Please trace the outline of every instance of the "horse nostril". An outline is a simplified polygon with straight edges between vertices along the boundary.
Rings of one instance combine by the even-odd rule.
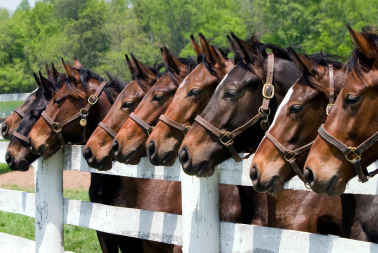
[[[304,171],[303,175],[306,181],[311,185],[314,181],[314,175],[312,171],[309,167],[306,167]]]
[[[189,160],[189,156],[187,151],[184,147],[180,152],[179,155],[179,159],[182,165],[183,164],[184,164],[188,162]]]
[[[258,180],[258,173],[257,166],[254,164],[251,169],[250,172],[250,178],[253,182],[257,180]]]
[[[31,151],[32,149],[32,142],[30,138],[28,138],[27,145],[28,146]]]
[[[83,153],[84,158],[88,161],[89,160],[92,158],[93,158],[93,154],[90,148],[89,147],[85,149]]]
[[[148,155],[151,156],[155,153],[155,146],[153,141],[151,141],[148,146],[147,151],[148,151]]]
[[[115,155],[117,155],[117,154],[119,150],[119,145],[118,141],[114,140],[116,141],[113,141],[112,145],[112,149]]]
[[[1,129],[2,133],[3,136],[7,134],[8,130],[8,125],[5,121],[2,125]]]
[[[6,161],[9,166],[11,166],[13,162],[13,160],[14,160],[12,155],[9,153],[7,153],[6,156]]]

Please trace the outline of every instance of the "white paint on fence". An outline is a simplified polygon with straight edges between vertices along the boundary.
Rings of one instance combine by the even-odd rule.
[[[6,153],[9,143],[10,142],[0,142],[0,163],[6,163],[5,158]]]
[[[212,177],[206,178],[199,178],[183,174],[181,187],[182,189],[182,205],[183,227],[183,253],[214,252],[220,252],[219,249],[219,177],[218,172],[216,169]]]
[[[26,98],[32,93],[16,93],[12,94],[0,94],[0,102],[15,101],[22,101],[26,100]]]
[[[20,214],[31,217],[35,217],[35,194],[19,191],[9,190],[0,188],[0,211],[10,212],[13,213]]]
[[[40,253],[60,253],[64,252],[63,211],[63,167],[64,161],[63,150],[60,150],[48,160],[40,159],[35,167],[35,192],[38,196],[35,200],[35,236],[36,240],[35,247],[35,252]]]

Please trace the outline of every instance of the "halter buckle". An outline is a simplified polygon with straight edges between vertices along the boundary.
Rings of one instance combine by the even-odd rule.
[[[258,110],[258,114],[259,113],[263,115],[266,115],[268,117],[270,115],[271,111],[270,107],[268,107],[268,114],[264,113],[263,110],[262,106],[260,106]]]
[[[150,135],[154,128],[152,125],[149,131],[148,129],[147,131],[148,137]]]
[[[53,131],[57,133],[57,132],[61,132],[62,130],[62,129],[59,122],[54,122],[54,124],[52,126]]]
[[[222,133],[223,135],[219,138],[221,143],[226,146],[229,144],[233,144],[233,140],[230,136],[231,133],[227,131],[223,131]],[[230,140],[227,140],[225,143],[223,140],[224,137],[226,137]]]
[[[96,104],[98,100],[98,96],[95,94],[93,94],[89,96],[88,101],[89,104],[92,105]],[[95,101],[93,102],[90,101],[93,96],[95,99]]]
[[[335,105],[331,103],[329,103],[326,108],[326,115],[328,116],[332,107]]]
[[[262,91],[262,94],[264,98],[268,99],[272,99],[274,96],[274,86],[271,84],[266,84],[268,83],[264,84]],[[271,87],[272,91],[272,94],[271,95],[267,95],[266,93],[266,89],[267,87]]]
[[[349,151],[346,155],[345,153],[344,155],[347,161],[350,161],[348,162],[352,163],[357,160],[361,160],[361,155],[359,155],[355,152],[356,148],[354,147],[349,147]],[[351,159],[348,158],[349,154],[350,154],[352,153],[357,157],[355,157]]]
[[[288,153],[287,152],[284,156],[284,159],[288,162],[289,162],[296,159],[297,158],[293,155],[293,151],[289,150]],[[290,157],[286,157],[289,155],[290,155]]]
[[[183,132],[183,133],[185,137],[187,133],[190,129],[190,126],[186,126],[186,130],[184,131]]]

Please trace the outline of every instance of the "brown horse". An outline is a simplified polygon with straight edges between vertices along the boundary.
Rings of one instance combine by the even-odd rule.
[[[345,80],[344,84],[336,101],[333,109],[326,121],[323,128],[318,129],[321,136],[317,137],[309,154],[305,164],[304,175],[313,190],[320,193],[326,193],[331,195],[340,194],[345,191],[346,183],[352,178],[358,175],[361,181],[366,181],[368,177],[366,167],[378,159],[378,144],[374,141],[366,144],[365,141],[375,134],[378,129],[377,120],[376,107],[378,103],[378,78],[377,74],[378,62],[377,53],[378,33],[371,31],[368,26],[360,33],[354,31],[351,27],[347,26],[355,47],[346,65],[346,69],[350,71]],[[364,142],[363,149],[368,149],[364,153],[359,145]]]
[[[253,37],[247,44],[232,34],[235,43],[233,44],[234,50],[242,55],[243,61],[236,64],[219,86],[201,116],[211,124],[215,126],[210,132],[196,122],[184,139],[179,155],[181,162],[186,173],[199,176],[207,176],[212,175],[214,166],[231,157],[229,149],[213,134],[217,128],[226,130],[237,129],[254,117],[259,111],[262,101],[262,91],[268,68],[268,56],[265,50],[267,46],[262,44]],[[309,192],[287,190],[275,196],[268,195],[268,226],[324,234],[336,234],[341,235],[341,203],[337,206],[333,205],[327,208],[323,207],[334,203],[330,201],[324,201],[324,206],[319,207],[316,194]],[[273,117],[278,105],[296,79],[300,76],[300,72],[291,61],[287,52],[277,46],[269,45],[273,50],[274,59],[273,85],[275,89],[274,97],[270,96],[271,100],[269,107],[271,111],[270,117]],[[240,152],[244,150],[250,152],[254,151],[265,134],[259,125],[255,125],[244,131],[238,138],[233,139],[236,151]],[[243,193],[244,187],[238,189]]]
[[[2,124],[1,128],[1,132],[4,139],[9,140],[12,138],[14,132],[20,123],[23,117],[25,116],[28,109],[36,98],[37,94],[36,94],[38,89],[37,89],[31,93],[26,99],[21,106],[14,111]],[[46,70],[48,77],[49,81],[55,82],[57,81],[57,77],[61,74],[55,69],[53,62],[51,71],[46,64]],[[39,82],[38,77],[37,76],[36,82],[38,83]]]
[[[166,65],[166,71],[164,74],[148,92],[135,110],[126,121],[119,131],[112,144],[112,149],[118,162],[135,165],[139,163],[142,156],[146,155],[145,144],[152,127],[150,126],[155,126],[159,120],[159,116],[165,112],[172,100],[176,92],[179,85],[184,79],[195,67],[195,62],[189,58],[181,58],[179,59],[171,55],[165,46],[161,50],[162,56]]]
[[[310,57],[298,55],[290,47],[288,50],[294,63],[303,74],[297,81],[286,95],[284,101],[281,103],[273,123],[268,131],[286,150],[296,150],[313,142],[317,135],[317,129],[326,119],[331,89],[337,94],[340,90],[344,80],[344,72],[342,63],[328,59],[318,54],[311,55]],[[301,153],[296,156],[280,152],[269,138],[265,137],[260,144],[255,154],[252,162],[250,171],[251,179],[256,190],[260,192],[277,193],[283,190],[283,184],[297,174],[293,166],[299,167],[300,172],[299,176],[302,177],[304,164],[309,150]],[[332,80],[334,83],[334,88],[330,88],[330,63],[332,66]],[[292,160],[296,163],[292,165]]]
[[[160,76],[160,69],[162,65],[154,68],[146,66],[140,62],[131,54],[132,61],[126,56],[127,64],[131,74],[134,78],[121,92],[106,116],[103,120],[101,126],[98,126],[89,139],[83,151],[83,156],[87,161],[89,166],[101,170],[110,170],[112,167],[112,162],[114,159],[114,155],[111,148],[111,145],[114,138],[111,131],[117,133],[128,118],[130,113],[133,112],[147,92],[151,89]]]
[[[228,58],[219,48],[211,46],[209,44],[201,33],[199,32],[200,46],[191,35],[192,46],[201,62],[187,77],[181,84],[172,101],[164,115],[167,120],[161,118],[146,142],[146,148],[151,164],[158,165],[172,166],[176,159],[180,145],[188,129],[194,122],[195,117],[204,109],[218,84],[234,65],[234,60]],[[170,124],[171,120],[181,125],[179,130],[174,124]]]

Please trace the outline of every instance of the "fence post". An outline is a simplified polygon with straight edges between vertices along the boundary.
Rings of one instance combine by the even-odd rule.
[[[219,236],[219,178],[218,169],[216,168],[213,176],[206,178],[198,178],[194,176],[189,176],[183,172],[181,173],[182,203],[183,236],[183,253],[208,253],[214,253],[219,252],[220,243]]]
[[[35,166],[35,253],[64,253],[64,242],[63,238],[64,233],[63,214],[63,151],[61,148],[57,153],[47,160],[40,158]]]

